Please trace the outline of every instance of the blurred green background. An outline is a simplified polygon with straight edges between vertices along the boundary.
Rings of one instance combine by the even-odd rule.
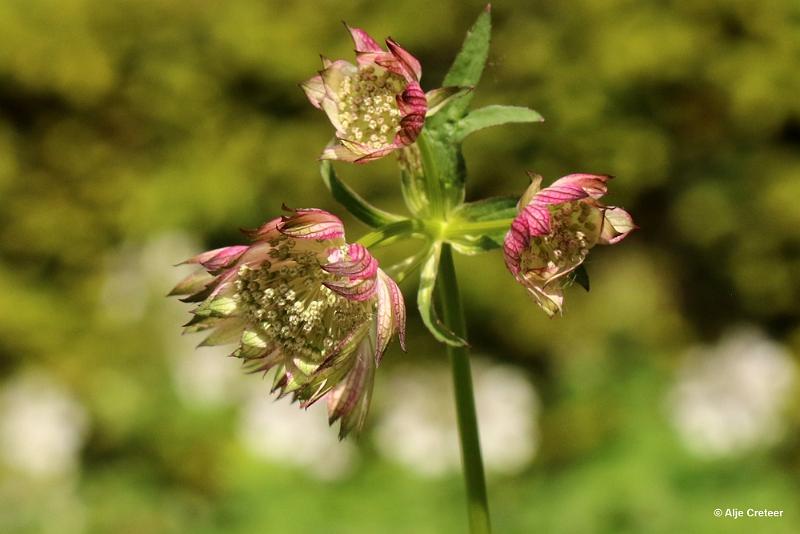
[[[465,531],[466,523],[444,356],[412,313],[408,355],[393,345],[381,368],[368,427],[360,439],[339,443],[319,412],[304,413],[268,399],[268,385],[256,376],[240,376],[238,362],[178,334],[189,307],[163,297],[185,271],[170,266],[200,250],[244,241],[237,228],[257,226],[287,205],[330,209],[345,217],[351,239],[367,231],[331,201],[318,176],[316,158],[333,131],[324,116],[308,104],[297,84],[319,69],[318,53],[352,59],[352,46],[340,20],[365,28],[376,37],[392,36],[422,60],[424,89],[436,88],[482,3],[457,1],[331,2],[160,0],[4,0],[0,13],[0,533],[364,532],[433,533]],[[593,291],[569,290],[565,317],[548,321],[505,270],[500,252],[457,260],[473,344],[493,518],[498,532],[797,532],[800,525],[800,391],[796,369],[800,347],[800,4],[794,0],[578,0],[566,2],[496,2],[491,57],[474,102],[528,105],[545,115],[547,123],[485,130],[466,141],[469,198],[522,193],[529,168],[551,179],[576,171],[614,174],[609,202],[627,207],[642,228],[618,246],[595,248],[588,263]],[[365,167],[337,166],[341,176],[375,204],[402,211],[395,164],[388,158]],[[714,508],[784,509],[783,519],[715,518]],[[409,308],[414,309],[414,279],[403,283]],[[378,257],[402,254],[402,245]]]

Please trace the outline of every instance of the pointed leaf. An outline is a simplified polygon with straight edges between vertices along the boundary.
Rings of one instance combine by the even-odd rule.
[[[487,5],[465,37],[461,50],[454,61],[441,86],[452,86],[473,87],[478,84],[488,56],[491,31],[491,20],[490,5]],[[435,117],[438,119],[455,118],[463,116],[472,98],[473,93],[469,92],[448,103],[443,111]]]
[[[441,248],[441,244],[437,243],[432,247],[429,255],[423,266],[420,278],[420,283],[417,300],[418,308],[424,324],[436,339],[441,342],[454,346],[463,346],[467,345],[466,341],[461,338],[448,329],[437,317],[433,305],[432,296],[436,281]]]
[[[453,137],[454,142],[460,142],[469,135],[479,130],[508,123],[518,123],[541,122],[545,119],[537,112],[529,108],[517,106],[492,105],[472,111],[463,119],[457,125]]]
[[[339,179],[336,174],[330,161],[322,161],[320,165],[320,170],[322,178],[327,187],[335,199],[347,209],[356,218],[370,227],[376,228],[404,219],[401,217],[390,213],[373,206],[360,196],[353,190]]]

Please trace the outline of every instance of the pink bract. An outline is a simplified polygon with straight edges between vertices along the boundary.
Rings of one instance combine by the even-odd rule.
[[[598,244],[614,244],[622,240],[636,227],[630,215],[621,208],[602,205],[598,200],[607,193],[607,182],[612,177],[605,175],[573,174],[561,178],[548,187],[540,190],[541,177],[532,175],[532,183],[520,199],[518,214],[505,237],[504,246],[505,263],[518,282],[523,285],[541,308],[550,316],[561,313],[563,306],[563,288],[568,275],[583,263],[591,248]]]
[[[301,85],[311,103],[325,112],[336,130],[336,138],[323,152],[321,158],[363,163],[380,158],[415,141],[423,127],[429,104],[429,96],[440,95],[441,89],[426,96],[420,85],[421,69],[419,61],[392,39],[386,39],[387,51],[380,47],[376,41],[363,30],[347,27],[355,45],[356,65],[343,60],[333,61],[323,58],[323,70]]]
[[[193,311],[194,317],[185,327],[186,332],[210,331],[203,345],[239,343],[233,355],[242,359],[249,371],[262,372],[276,369],[274,388],[282,396],[290,394],[305,407],[327,395],[330,422],[341,421],[340,436],[361,428],[368,412],[375,370],[392,337],[397,334],[404,346],[405,304],[396,283],[378,267],[378,263],[363,245],[346,243],[342,222],[330,213],[317,209],[298,209],[248,232],[253,242],[248,246],[231,246],[199,254],[185,262],[199,264],[203,269],[180,282],[171,294],[188,296],[183,301],[200,303]]]

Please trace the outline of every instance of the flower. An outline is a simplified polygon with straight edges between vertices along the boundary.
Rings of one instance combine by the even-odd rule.
[[[518,203],[518,213],[504,239],[504,256],[507,267],[514,276],[529,292],[540,307],[550,316],[561,313],[566,276],[582,264],[592,247],[597,244],[614,244],[625,238],[635,227],[630,215],[621,208],[606,206],[596,201],[607,192],[606,182],[612,177],[606,175],[572,174],[555,181],[550,187],[540,190],[541,176],[531,175],[532,182]]]
[[[786,408],[796,390],[798,369],[790,351],[783,345],[771,339],[762,331],[752,325],[741,325],[728,330],[714,346],[695,346],[686,351],[667,400],[670,418],[685,446],[693,453],[707,457],[725,457],[776,444],[786,431]]]
[[[323,57],[323,70],[301,85],[311,103],[324,111],[336,129],[336,138],[323,152],[320,158],[362,163],[380,158],[395,150],[413,144],[422,129],[430,104],[446,97],[454,91],[439,89],[425,94],[420,87],[421,67],[419,61],[389,37],[386,41],[388,51],[384,51],[373,38],[361,29],[347,27],[355,46],[357,66],[343,60],[332,61]]]
[[[186,278],[176,286],[170,295],[189,295],[184,301],[201,303],[193,310],[194,318],[185,325],[187,332],[213,330],[200,345],[216,345],[239,341],[239,346],[232,355],[242,359],[250,372],[265,372],[276,368],[274,387],[281,397],[290,393],[305,408],[327,395],[329,423],[340,420],[340,437],[362,427],[369,407],[375,370],[392,336],[397,333],[404,348],[405,308],[401,293],[395,282],[378,267],[378,263],[361,244],[346,244],[342,222],[330,213],[317,209],[289,210],[289,215],[271,220],[258,229],[250,232],[251,246],[232,246],[205,252],[184,262],[200,264],[204,269]]]

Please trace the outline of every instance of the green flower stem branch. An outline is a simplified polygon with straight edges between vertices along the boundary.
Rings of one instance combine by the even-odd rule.
[[[430,209],[431,215],[435,218],[442,218],[445,210],[440,173],[429,139],[429,134],[423,130],[418,138],[416,143],[420,153],[421,162],[424,170],[425,182],[424,182],[430,204]]]
[[[413,145],[400,147],[398,151],[403,195],[410,215],[400,216],[373,206],[338,178],[330,162],[324,160],[321,165],[322,179],[336,200],[345,206],[350,213],[372,229],[358,241],[367,248],[383,247],[404,238],[420,238],[426,241],[418,252],[386,269],[399,283],[416,270],[420,270],[417,303],[422,321],[438,342],[444,343],[451,365],[463,468],[467,497],[469,526],[472,534],[491,533],[488,502],[466,337],[466,327],[453,260],[453,251],[469,255],[495,250],[503,247],[503,239],[517,213],[517,197],[499,197],[470,202],[464,202],[467,177],[461,146],[466,137],[485,128],[511,123],[541,122],[542,117],[536,112],[525,107],[494,105],[470,111],[469,106],[488,56],[491,25],[488,5],[469,32],[443,83],[446,98],[428,110],[424,126]]]
[[[406,219],[391,223],[367,234],[361,237],[358,241],[360,244],[368,248],[378,248],[389,245],[399,240],[414,237],[423,237],[427,234],[424,233],[425,226],[423,222],[419,220]]]
[[[506,232],[513,222],[514,218],[505,218],[492,220],[469,222],[459,222],[455,221],[448,223],[445,231],[447,238],[456,238],[467,235],[482,234],[497,232]]]
[[[590,288],[582,262],[594,244],[615,244],[635,228],[631,215],[622,209],[597,202],[606,192],[607,175],[570,174],[541,190],[541,177],[528,173],[532,181],[522,197],[495,197],[466,202],[467,164],[461,149],[464,139],[484,129],[510,123],[538,123],[544,119],[535,111],[522,106],[492,105],[470,110],[470,104],[488,58],[492,17],[488,5],[474,23],[440,87],[424,93],[420,85],[421,63],[391,38],[385,51],[364,30],[347,26],[358,52],[358,66],[343,60],[323,60],[324,69],[301,85],[312,105],[325,111],[338,131],[321,155],[320,175],[331,196],[370,229],[355,245],[345,242],[343,222],[334,214],[317,208],[295,209],[250,233],[252,245],[209,250],[186,261],[204,267],[179,283],[170,295],[186,295],[186,302],[199,302],[186,332],[214,329],[202,344],[213,345],[240,340],[235,354],[256,372],[278,367],[274,389],[280,396],[290,394],[305,407],[328,394],[329,423],[340,421],[340,437],[361,430],[367,416],[376,366],[394,335],[404,344],[406,305],[397,283],[420,271],[416,303],[422,322],[435,339],[444,344],[451,368],[471,534],[491,533],[490,518],[466,334],[466,326],[453,259],[453,251],[469,256],[503,248],[506,268],[550,316],[561,312],[562,288],[574,283]],[[398,158],[399,181],[408,214],[400,215],[375,207],[337,176],[331,160],[365,164],[393,153]],[[424,243],[384,271],[370,251],[411,237]]]
[[[481,534],[491,532],[487,494],[480,444],[469,357],[466,346],[459,347],[448,345],[447,349],[452,371],[458,427],[461,445],[462,466],[467,490],[468,512],[470,531],[474,534]],[[437,298],[445,326],[461,338],[466,338],[466,327],[450,244],[443,244],[441,252],[438,283],[436,287]]]

